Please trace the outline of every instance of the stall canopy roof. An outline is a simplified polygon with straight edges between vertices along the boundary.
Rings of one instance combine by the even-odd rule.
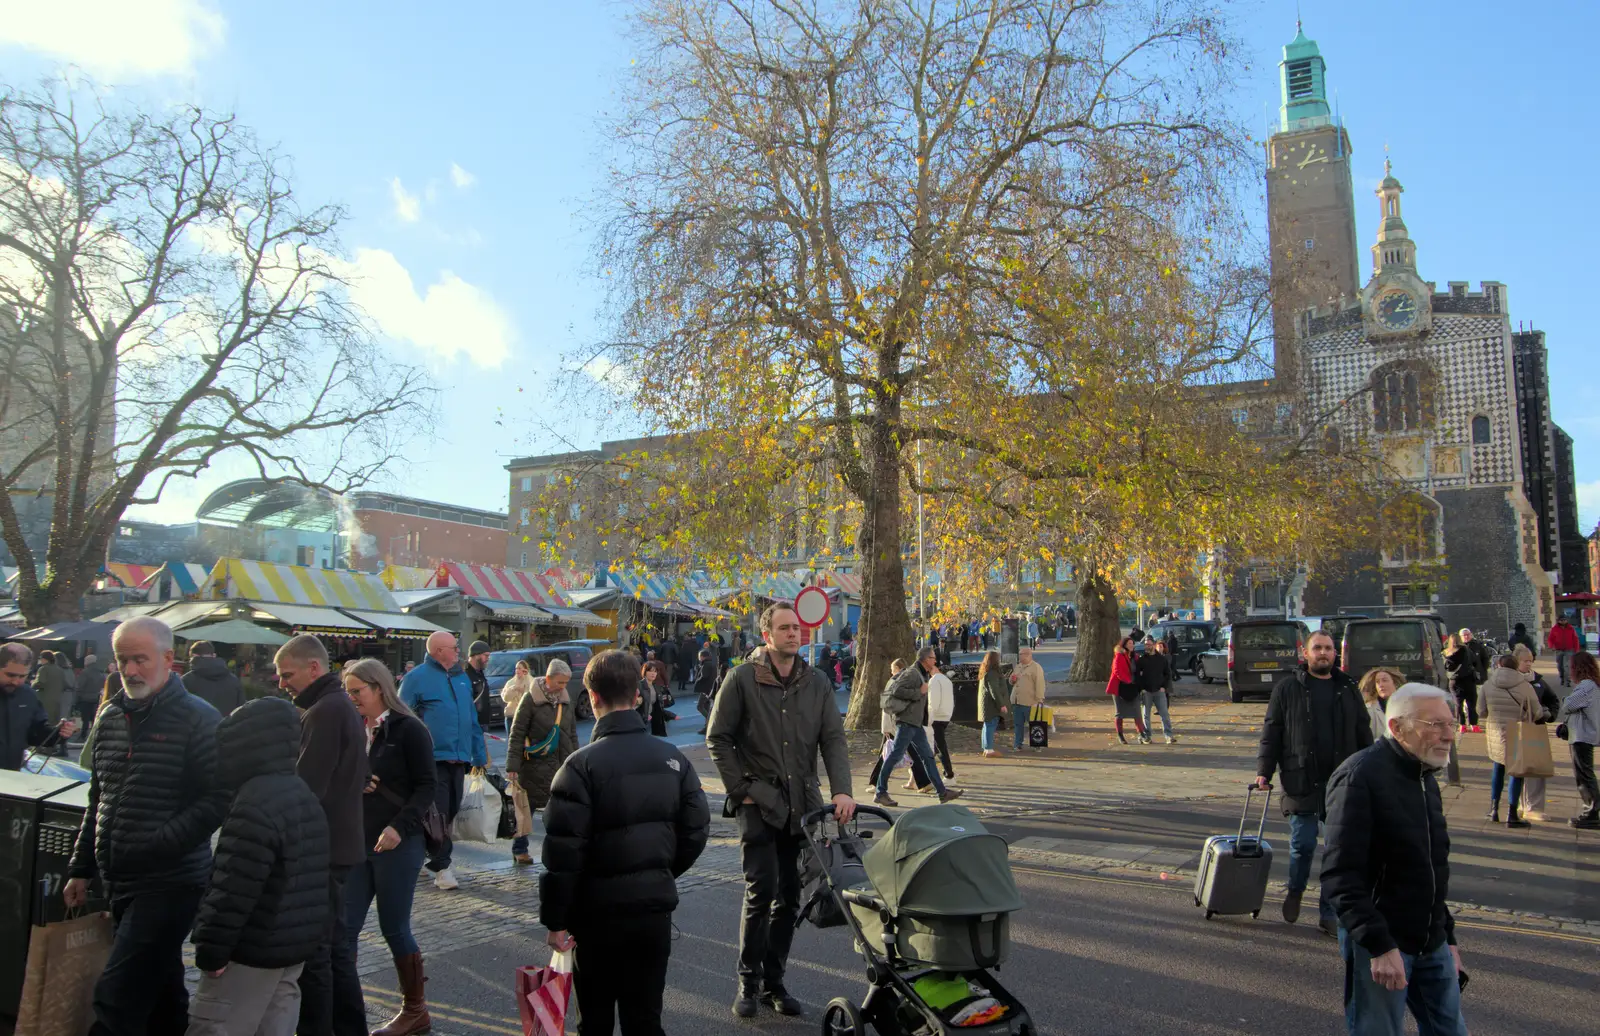
[[[612,622],[584,608],[572,607],[557,607],[553,606],[547,609],[558,622],[587,626],[611,626]]]
[[[435,569],[430,568],[389,565],[381,572],[381,577],[386,586],[393,591],[406,591],[422,589],[429,586],[435,574]]]
[[[849,596],[859,597],[862,589],[862,579],[858,574],[841,572],[834,570],[827,570],[819,573],[818,585],[829,587],[837,587]]]
[[[291,638],[281,633],[241,619],[231,619],[222,622],[190,627],[175,634],[180,638],[191,641],[204,641],[227,644],[250,644],[270,646],[281,646]]]
[[[377,575],[350,571],[325,569],[226,558],[219,561],[212,574],[213,588],[224,588],[227,597],[264,602],[367,609],[386,612],[400,611],[389,590]]]
[[[385,631],[392,637],[409,638],[424,638],[434,632],[445,631],[442,627],[415,616],[397,612],[391,613],[352,609],[344,609],[348,614],[360,620]]]
[[[169,582],[179,596],[191,596],[201,593],[209,584],[212,569],[197,563],[170,562],[159,570],[151,580],[152,589],[158,592],[163,589],[163,585]]]
[[[142,587],[150,583],[163,566],[114,562],[104,565],[105,573],[109,578],[108,582],[114,582],[124,588],[131,589]]]
[[[127,604],[104,613],[95,617],[96,621],[107,622],[121,622],[133,618],[152,614],[166,607],[165,603],[152,602]]]
[[[472,597],[473,601],[491,612],[494,618],[533,623],[546,623],[554,620],[554,615],[545,608],[525,603],[494,600],[477,597]]]
[[[248,603],[253,609],[300,631],[338,636],[373,637],[377,633],[374,624],[353,617],[331,607],[280,603],[274,602],[252,601]]]
[[[494,602],[517,603],[541,607],[569,605],[565,588],[554,576],[523,569],[447,562],[439,566],[433,582],[435,586],[456,586],[469,596],[483,600],[487,604]]]
[[[570,568],[553,567],[547,570],[542,574],[555,580],[568,590],[575,590],[589,587],[592,580],[592,575],[582,570]]]

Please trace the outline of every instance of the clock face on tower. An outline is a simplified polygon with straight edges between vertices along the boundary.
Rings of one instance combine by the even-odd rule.
[[[1403,290],[1390,290],[1379,296],[1376,305],[1376,313],[1378,320],[1386,330],[1400,331],[1408,328],[1416,323],[1418,316],[1418,308],[1416,300],[1411,293]]]

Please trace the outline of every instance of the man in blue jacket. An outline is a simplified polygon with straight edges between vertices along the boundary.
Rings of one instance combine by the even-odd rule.
[[[0,769],[19,770],[29,747],[39,747],[56,738],[64,742],[76,729],[76,723],[65,719],[53,727],[47,710],[27,681],[27,673],[32,661],[31,650],[22,644],[0,644]]]
[[[472,683],[460,664],[460,650],[454,635],[440,630],[427,639],[428,660],[404,676],[401,688],[401,700],[424,722],[433,738],[436,773],[436,804],[445,821],[446,839],[438,854],[428,860],[426,867],[435,874],[435,887],[448,891],[460,887],[451,868],[452,844],[447,833],[460,808],[467,768],[487,765],[486,746],[473,697]]]

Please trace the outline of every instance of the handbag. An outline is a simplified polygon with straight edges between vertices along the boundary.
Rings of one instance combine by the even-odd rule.
[[[15,1036],[81,1036],[93,1021],[92,992],[110,954],[114,930],[109,914],[95,913],[32,927],[16,1020]]]
[[[1555,771],[1546,726],[1523,720],[1506,727],[1506,772],[1515,777],[1554,777]]]
[[[546,757],[556,748],[560,739],[563,704],[558,704],[555,722],[544,738],[536,743],[524,739],[523,756],[524,760],[529,760]]]
[[[426,850],[429,855],[435,855],[443,851],[446,835],[444,820],[435,803],[431,803],[421,812],[420,825]],[[377,786],[377,791],[397,807],[404,808],[407,802],[380,781]]]
[[[486,780],[499,794],[501,803],[496,834],[499,839],[512,839],[517,836],[518,822],[515,805],[512,795],[508,791],[507,778],[499,772],[490,770],[486,775]]]

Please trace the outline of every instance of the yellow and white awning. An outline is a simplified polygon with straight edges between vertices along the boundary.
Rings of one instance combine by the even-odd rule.
[[[211,575],[211,586],[229,598],[286,604],[361,609],[383,612],[400,612],[399,607],[381,578],[373,574],[225,558],[218,561]]]

